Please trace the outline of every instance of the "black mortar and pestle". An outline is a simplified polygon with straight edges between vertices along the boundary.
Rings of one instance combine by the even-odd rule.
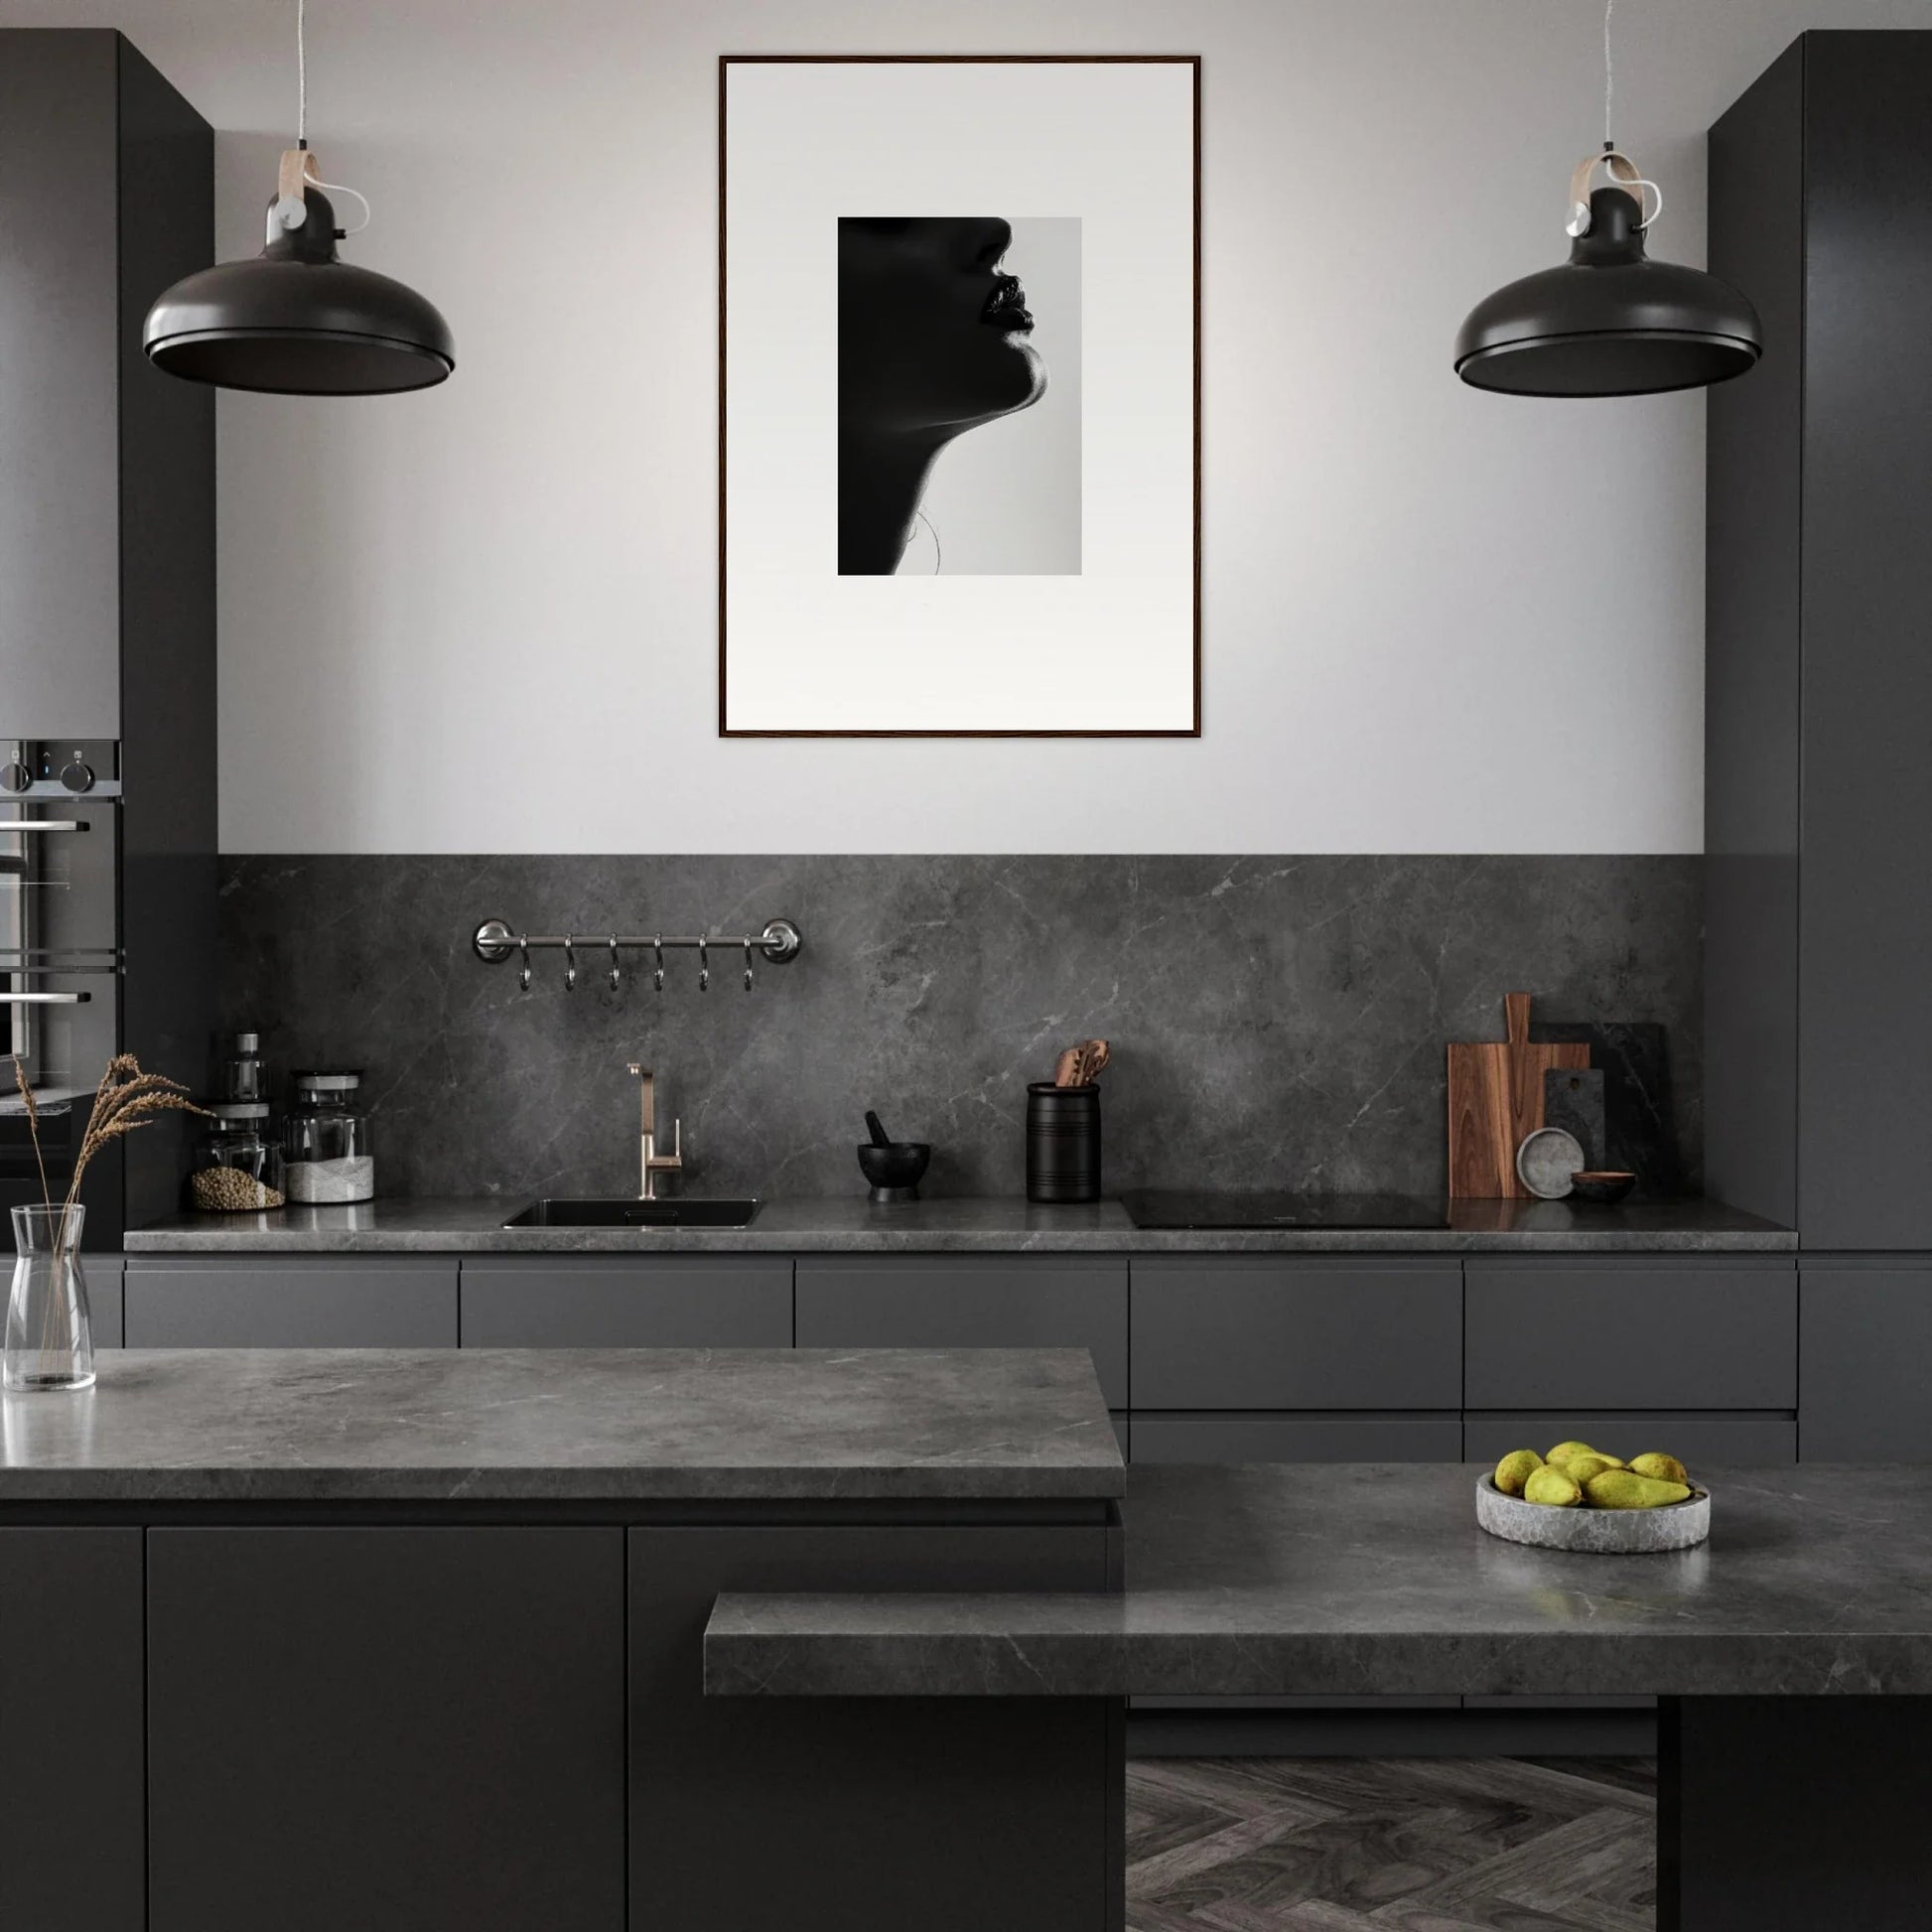
[[[858,1163],[871,1185],[870,1198],[875,1203],[897,1203],[918,1199],[918,1182],[926,1171],[931,1155],[930,1143],[893,1142],[875,1111],[868,1110],[865,1117],[871,1140],[857,1146]]]

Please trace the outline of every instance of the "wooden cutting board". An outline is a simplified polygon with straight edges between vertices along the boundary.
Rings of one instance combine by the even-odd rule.
[[[1515,1172],[1515,1154],[1525,1137],[1544,1125],[1545,1074],[1555,1068],[1587,1068],[1590,1053],[1587,1041],[1531,1042],[1529,1035],[1531,995],[1511,992],[1505,996],[1506,1039],[1448,1045],[1449,1198],[1532,1198]]]

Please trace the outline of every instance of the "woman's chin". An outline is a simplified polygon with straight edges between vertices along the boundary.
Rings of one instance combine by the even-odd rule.
[[[1009,339],[1010,345],[1026,365],[1026,392],[1012,407],[1024,408],[1037,402],[1046,390],[1048,377],[1047,367],[1038,350],[1028,341],[1016,336]]]

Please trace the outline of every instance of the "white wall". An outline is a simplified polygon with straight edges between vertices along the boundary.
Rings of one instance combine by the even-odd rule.
[[[445,308],[459,343],[457,375],[426,396],[339,403],[229,396],[220,401],[222,829],[228,851],[880,851],[1679,852],[1701,845],[1702,402],[1696,396],[1570,404],[1480,396],[1454,381],[1448,357],[1461,313],[1495,284],[1561,259],[1565,177],[1601,134],[1597,0],[312,0],[311,133],[327,174],[370,195],[376,221],[351,258],[406,277]],[[721,742],[715,735],[715,57],[722,51],[1199,51],[1205,58],[1205,737],[1197,742]],[[1669,193],[1656,252],[1702,261],[1702,130],[1804,26],[1926,24],[1912,0],[1622,0],[1617,134]],[[250,253],[293,113],[292,0],[0,0],[0,24],[121,26],[219,128],[221,251]]]

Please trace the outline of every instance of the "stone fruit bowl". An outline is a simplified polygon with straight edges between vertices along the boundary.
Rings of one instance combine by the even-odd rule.
[[[1492,1474],[1484,1473],[1476,1484],[1476,1514],[1479,1527],[1496,1537],[1536,1547],[1592,1554],[1639,1554],[1683,1550],[1705,1542],[1710,1532],[1710,1492],[1694,1482],[1689,1499],[1653,1508],[1608,1509],[1588,1507],[1558,1507],[1528,1502],[1497,1489]]]

